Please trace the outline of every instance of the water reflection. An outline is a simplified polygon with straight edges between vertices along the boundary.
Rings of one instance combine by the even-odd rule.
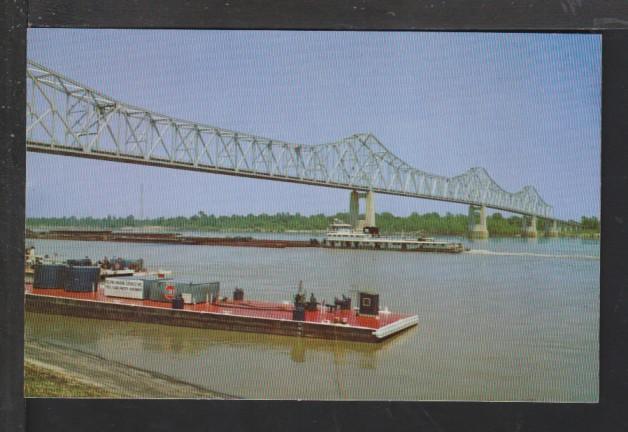
[[[334,365],[345,365],[356,360],[355,365],[363,369],[377,369],[379,355],[402,343],[417,330],[414,328],[378,343],[351,342],[334,340],[312,339],[219,330],[186,328],[151,324],[96,320],[28,312],[26,316],[25,334],[27,339],[47,340],[85,350],[95,350],[101,353],[108,353],[124,351],[138,351],[142,353],[173,353],[188,356],[199,356],[219,348],[236,348],[256,352],[272,351],[289,353],[290,360],[295,363],[305,363],[309,358],[321,354],[331,357]]]

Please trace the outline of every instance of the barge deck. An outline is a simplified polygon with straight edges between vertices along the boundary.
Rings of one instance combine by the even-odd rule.
[[[109,320],[143,322],[167,325],[272,334],[301,337],[366,342],[380,342],[390,337],[418,324],[418,317],[413,315],[381,311],[376,315],[363,315],[352,309],[328,311],[323,310],[305,311],[304,320],[293,320],[294,305],[290,304],[246,300],[238,301],[229,300],[212,303],[185,304],[182,309],[173,309],[171,304],[157,301],[107,297],[100,287],[93,292],[69,292],[62,289],[36,289],[30,284],[25,284],[25,309],[29,311]]]
[[[253,247],[264,248],[292,248],[319,247],[318,242],[313,240],[288,240],[258,239],[251,237],[217,237],[185,236],[178,233],[145,233],[83,230],[57,230],[38,232],[27,230],[25,238],[32,239],[90,241],[137,243],[169,244],[215,246]]]

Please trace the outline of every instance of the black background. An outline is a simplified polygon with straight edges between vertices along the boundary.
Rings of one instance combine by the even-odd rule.
[[[0,342],[0,431],[106,431],[179,430],[183,431],[246,430],[342,431],[346,430],[509,431],[628,431],[628,305],[626,289],[628,282],[628,30],[628,2],[595,0],[524,1],[516,0],[473,1],[469,0],[443,1],[399,0],[394,1],[292,0],[262,1],[90,0],[6,0],[2,5],[4,17],[0,18],[0,75],[2,79],[0,110]],[[191,28],[383,30],[601,31],[603,35],[601,313],[600,340],[600,404],[416,402],[184,401],[156,400],[23,399],[23,294],[26,26],[47,27],[148,28]]]

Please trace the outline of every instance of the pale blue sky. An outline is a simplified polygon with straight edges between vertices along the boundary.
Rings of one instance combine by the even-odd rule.
[[[601,35],[539,34],[221,31],[28,29],[28,58],[122,101],[176,117],[292,142],[311,144],[333,141],[357,132],[371,132],[402,159],[422,170],[451,177],[475,166],[483,166],[504,189],[514,192],[529,184],[534,185],[559,218],[578,218],[582,215],[600,215]],[[27,158],[27,216],[74,216],[139,215],[139,184],[144,184],[146,217],[190,215],[202,210],[213,215],[288,212],[331,214],[347,210],[349,191],[28,153]],[[403,214],[432,211],[466,213],[466,206],[433,201],[377,195],[376,210]]]

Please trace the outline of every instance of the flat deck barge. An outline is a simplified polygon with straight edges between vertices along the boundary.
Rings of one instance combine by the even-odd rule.
[[[86,241],[95,241],[137,243],[169,244],[192,245],[219,246],[277,248],[318,247],[318,242],[314,240],[288,240],[258,239],[251,237],[236,236],[232,237],[219,237],[185,236],[178,233],[151,233],[129,232],[116,232],[108,230],[57,230],[36,232],[27,229],[25,238],[34,239],[40,239]]]
[[[312,311],[305,311],[304,320],[293,320],[294,307],[292,304],[244,300],[240,301],[230,300],[192,304],[185,304],[182,309],[173,309],[170,303],[147,300],[108,297],[104,295],[103,289],[99,287],[93,292],[70,292],[63,289],[36,289],[30,284],[25,284],[25,307],[27,311],[110,320],[139,322],[189,327],[272,334],[300,337],[377,343],[418,324],[418,316],[382,311],[375,315],[360,314],[354,309],[328,311],[324,308]]]

